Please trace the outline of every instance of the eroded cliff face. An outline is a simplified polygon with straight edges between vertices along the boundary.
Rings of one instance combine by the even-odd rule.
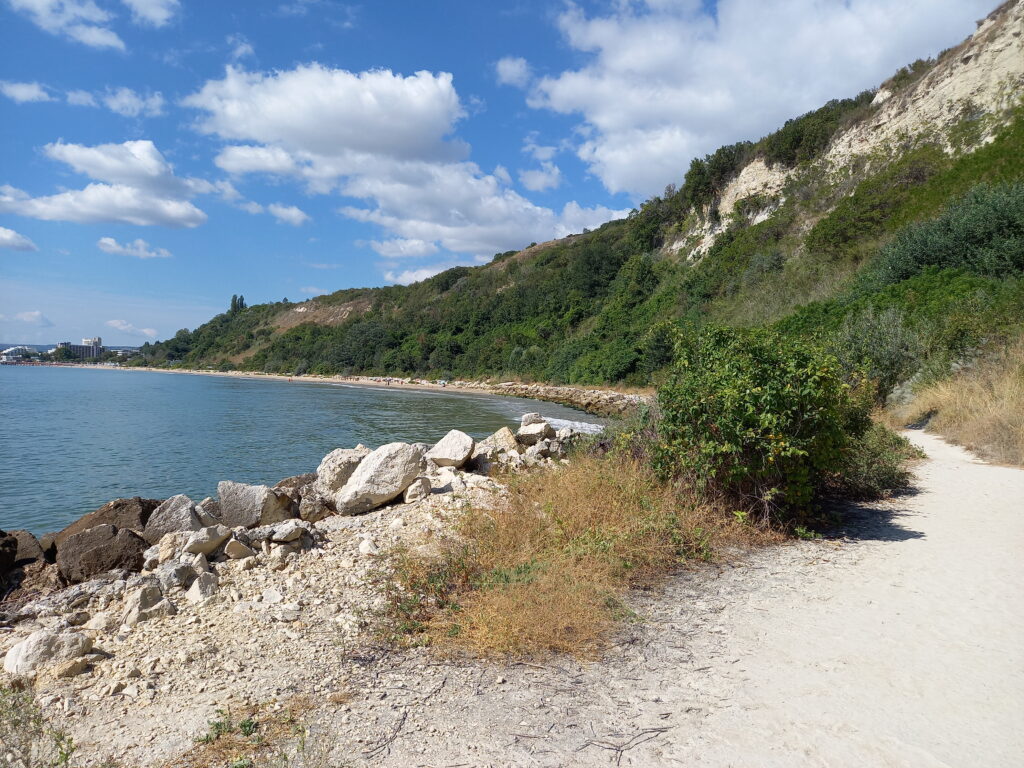
[[[949,151],[969,150],[990,140],[1010,110],[1024,98],[1024,0],[1010,0],[980,22],[973,36],[943,54],[929,72],[908,86],[895,92],[884,84],[878,90],[868,116],[837,135],[815,165],[828,174],[858,166],[869,169],[873,163],[884,162],[909,141],[936,140]],[[786,185],[794,171],[782,166],[769,166],[759,157],[744,167],[722,192],[718,205],[719,221],[707,216],[695,227],[665,246],[667,251],[699,259],[739,213],[735,203],[760,195],[768,204],[745,212],[751,224],[764,220],[782,201]],[[978,131],[959,142],[951,140],[951,129],[966,118],[975,119]],[[859,162],[861,157],[870,159],[868,163]]]

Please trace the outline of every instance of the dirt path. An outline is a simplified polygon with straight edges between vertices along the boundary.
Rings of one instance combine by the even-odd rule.
[[[930,456],[919,468],[918,492],[892,502],[853,510],[843,537],[767,551],[734,566],[675,579],[663,593],[642,597],[637,608],[646,618],[605,662],[588,665],[516,665],[509,668],[441,665],[426,655],[368,662],[352,679],[360,691],[348,712],[324,717],[317,730],[338,735],[335,754],[362,764],[397,766],[564,765],[705,766],[907,766],[1019,766],[1024,741],[1024,471],[988,465],[928,434],[911,434]]]

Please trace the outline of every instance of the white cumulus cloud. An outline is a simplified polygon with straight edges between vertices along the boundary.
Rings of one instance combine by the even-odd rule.
[[[508,85],[524,89],[529,83],[531,78],[531,69],[526,59],[519,57],[504,57],[495,63],[495,71],[499,84]]]
[[[66,97],[68,103],[72,105],[94,107],[98,106],[97,102],[93,94],[87,91],[76,89],[67,92]]]
[[[371,248],[384,258],[398,258],[419,257],[434,254],[439,250],[435,243],[417,239],[394,238],[389,240],[381,241],[370,241]]]
[[[167,25],[178,11],[180,4],[179,0],[121,0],[130,9],[133,21],[137,24],[159,28]]]
[[[406,285],[424,280],[448,269],[452,267],[452,264],[441,264],[426,267],[396,271],[389,270],[384,273],[385,280],[390,283]]]
[[[158,332],[152,328],[141,328],[121,319],[114,319],[106,321],[105,325],[125,333],[132,336],[151,338],[155,338]]]
[[[311,218],[304,212],[296,206],[287,206],[275,203],[267,206],[267,211],[280,222],[290,224],[294,226],[300,226]]]
[[[306,294],[315,296],[318,295],[323,295],[331,292],[325,289],[313,286],[303,286],[305,287],[300,287],[300,291]]]
[[[992,0],[849,0],[845,2],[795,1],[768,4],[759,0],[719,0],[712,15],[705,4],[689,0],[622,0],[591,16],[578,5],[571,5],[559,16],[558,25],[568,45],[589,59],[584,66],[536,81],[527,100],[530,105],[582,118],[578,130],[584,137],[575,151],[610,191],[646,196],[659,192],[667,183],[680,181],[692,157],[741,139],[755,139],[782,125],[786,119],[822,105],[831,98],[850,96],[880,83],[902,65],[958,42],[973,30],[973,21],[991,10]]]
[[[149,93],[142,95],[127,87],[121,87],[114,90],[109,91],[101,97],[103,103],[112,111],[125,117],[155,117],[163,114],[164,99],[161,93]]]
[[[561,172],[558,166],[550,162],[541,162],[541,169],[531,169],[518,172],[520,181],[526,189],[533,191],[542,191],[557,188],[561,182]]]
[[[25,311],[16,313],[10,316],[4,315],[0,315],[0,321],[14,322],[38,328],[48,328],[54,325],[52,321],[48,318],[39,310]]]
[[[101,250],[109,254],[124,255],[141,259],[162,258],[169,258],[173,255],[165,248],[153,248],[143,239],[137,239],[130,243],[121,244],[111,237],[103,237],[98,240],[97,245]]]
[[[0,249],[5,249],[30,252],[33,251],[38,251],[38,247],[30,239],[11,229],[0,227]]]
[[[109,23],[113,18],[110,13],[102,9],[92,0],[8,0],[9,5],[16,11],[25,15],[37,26],[47,32],[56,35],[62,35],[91,47],[124,50],[125,45],[118,35],[109,28]]]
[[[95,180],[83,189],[66,191],[47,196],[33,197],[23,191],[6,185],[0,186],[0,212],[9,212],[44,220],[80,222],[121,222],[139,225],[162,225],[174,227],[194,227],[206,221],[206,214],[189,201],[196,194],[223,194],[231,189],[229,184],[175,176],[172,167],[150,140],[140,140],[113,144],[90,146],[60,142],[44,145],[44,154]]]
[[[52,101],[53,99],[42,85],[37,82],[20,82],[0,81],[0,93],[18,103],[35,102],[43,102]]]

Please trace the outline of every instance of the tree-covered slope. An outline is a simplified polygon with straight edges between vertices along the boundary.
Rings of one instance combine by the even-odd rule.
[[[936,230],[931,244],[949,251],[941,264],[914,261],[893,280],[871,280],[895,248],[937,216],[1002,217],[1007,232],[1024,220],[1019,182],[1024,178],[1024,110],[1020,106],[1020,80],[1013,81],[998,108],[957,107],[946,122],[872,146],[860,154],[844,155],[843,144],[876,121],[890,122],[896,108],[912,110],[917,88],[955,80],[966,59],[960,47],[932,62],[918,62],[896,74],[881,90],[834,102],[791,121],[768,137],[725,147],[692,163],[679,185],[639,206],[628,218],[561,240],[497,255],[488,265],[452,269],[413,285],[342,291],[299,304],[282,303],[233,309],[198,328],[143,348],[145,363],[246,369],[285,373],[366,373],[447,377],[500,377],[575,383],[650,383],[669,362],[671,326],[776,324],[788,332],[851,340],[885,312],[898,314],[898,326],[916,337],[914,359],[898,371],[904,378],[928,363],[937,368],[997,333],[1012,332],[1012,316],[1022,317],[1020,239],[989,229],[1004,251],[998,270],[956,249],[963,229]],[[970,304],[986,307],[985,317],[968,328],[959,319]],[[751,170],[760,170],[768,186],[750,187]],[[975,46],[985,45],[999,30],[996,24]]]

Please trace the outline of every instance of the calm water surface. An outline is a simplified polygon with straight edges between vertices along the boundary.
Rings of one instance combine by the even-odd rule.
[[[564,406],[522,399],[450,392],[422,392],[320,383],[169,374],[156,372],[15,366],[0,366],[0,482],[5,502],[0,509],[0,529],[26,528],[37,534],[57,530],[109,500],[127,496],[162,498],[184,492],[196,500],[215,495],[219,479],[271,485],[286,477],[315,470],[322,456],[336,448],[364,444],[374,447],[391,441],[434,442],[454,427],[481,438],[504,426],[516,426],[522,413],[537,410],[557,425],[562,421],[596,422],[596,418]]]

